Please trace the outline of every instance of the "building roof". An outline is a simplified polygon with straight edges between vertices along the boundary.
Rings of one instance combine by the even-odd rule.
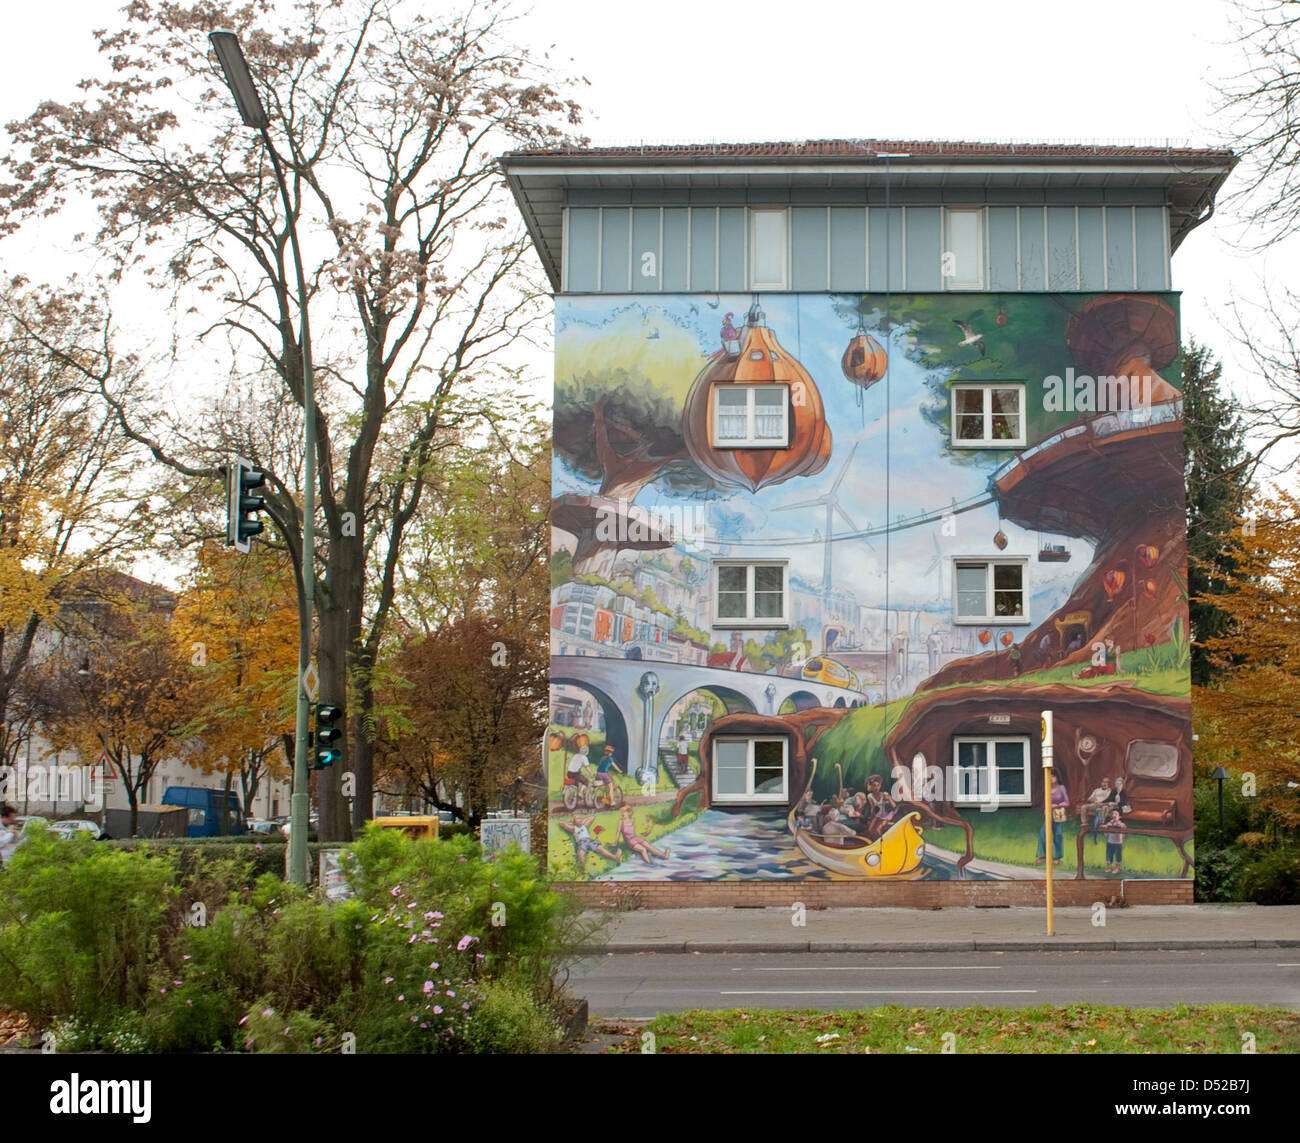
[[[1171,254],[1192,229],[1211,216],[1215,196],[1238,159],[1230,150],[1095,142],[993,142],[929,140],[838,139],[828,140],[659,144],[545,148],[508,152],[500,163],[554,289],[560,289],[564,210],[573,191],[612,203],[654,200],[687,202],[699,190],[718,200],[778,202],[812,194],[818,203],[869,203],[881,201],[887,181],[896,202],[942,201],[946,191],[961,187],[963,202],[981,201],[977,193],[986,192],[990,201],[1053,202],[1085,201],[1123,202],[1126,195],[1158,193],[1169,208]]]
[[[503,156],[504,161],[542,158],[579,157],[592,160],[679,159],[698,157],[721,160],[736,159],[805,160],[823,158],[866,158],[934,156],[949,159],[984,159],[990,157],[1137,161],[1158,159],[1199,164],[1221,164],[1234,161],[1229,150],[1099,142],[991,142],[926,140],[834,139],[826,140],[745,142],[706,142],[594,147],[565,146],[519,150]]]

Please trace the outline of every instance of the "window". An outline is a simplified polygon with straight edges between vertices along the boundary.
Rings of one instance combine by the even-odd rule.
[[[954,385],[952,391],[953,424],[952,429],[952,445],[958,448],[983,447],[1016,447],[1025,445],[1024,386],[1020,384],[995,383],[986,385]]]
[[[783,209],[750,210],[751,226],[750,277],[752,289],[772,289],[781,290],[787,288],[787,212]]]
[[[715,738],[712,743],[713,762],[712,801],[717,804],[734,804],[740,802],[784,802],[787,798],[787,742],[785,738]]]
[[[1025,581],[1027,561],[1023,559],[1007,560],[954,560],[955,622],[960,624],[989,623],[1028,624]]]
[[[1031,803],[1030,764],[1030,750],[1028,737],[955,737],[953,741],[952,803],[958,805],[993,801],[997,803],[1027,805]]]
[[[945,289],[984,289],[983,252],[983,208],[970,209],[949,209],[945,211],[946,228],[942,271]]]
[[[715,565],[715,626],[772,628],[788,626],[786,611],[786,587],[787,567],[785,563],[753,563],[723,562]]]
[[[713,391],[713,446],[718,447],[747,447],[788,448],[788,422],[789,388],[784,385],[754,385],[716,384]]]

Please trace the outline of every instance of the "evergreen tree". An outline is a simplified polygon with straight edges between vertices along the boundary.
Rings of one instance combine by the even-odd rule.
[[[1205,686],[1224,670],[1205,655],[1205,641],[1225,634],[1228,619],[1212,600],[1227,590],[1226,582],[1238,569],[1228,538],[1243,513],[1248,496],[1246,486],[1251,458],[1244,444],[1244,432],[1237,404],[1220,391],[1221,364],[1211,356],[1210,349],[1191,340],[1182,353],[1182,371],[1186,453],[1185,463],[1190,626],[1192,637],[1191,676],[1194,685]]]

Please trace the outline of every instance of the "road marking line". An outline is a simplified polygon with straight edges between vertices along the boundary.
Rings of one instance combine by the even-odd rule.
[[[824,996],[857,995],[922,995],[1037,994],[1037,989],[946,989],[942,990],[924,989],[903,989],[849,990],[721,990],[718,995],[766,995],[770,996],[791,995]]]
[[[1287,963],[1281,963],[1276,965],[1276,967],[1300,967],[1300,962],[1291,962]]]
[[[825,966],[821,967],[815,966],[770,967],[758,966],[747,968],[734,966],[730,971],[737,972],[822,972],[845,971],[906,971],[910,972],[931,971],[1001,971],[1004,966]]]

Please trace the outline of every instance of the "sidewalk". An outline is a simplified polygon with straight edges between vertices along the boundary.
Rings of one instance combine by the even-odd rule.
[[[808,909],[802,927],[794,925],[790,908],[724,908],[633,910],[614,915],[603,934],[609,943],[584,950],[594,953],[657,953],[1039,950],[1122,950],[1242,948],[1300,948],[1300,906],[1270,907],[1243,905],[1143,906],[1105,909],[1104,925],[1094,925],[1092,908],[1062,908],[1055,911],[1055,936],[1046,936],[1044,908],[988,908],[960,907],[926,910],[895,908]]]

